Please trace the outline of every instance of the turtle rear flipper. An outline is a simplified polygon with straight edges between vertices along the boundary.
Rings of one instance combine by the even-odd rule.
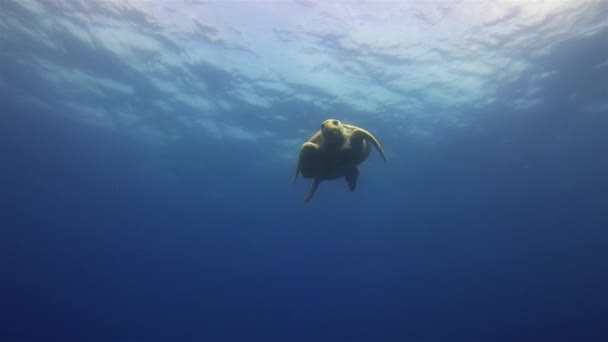
[[[355,191],[359,174],[359,169],[355,166],[354,166],[346,172],[345,177],[347,183],[351,192]]]
[[[309,190],[305,197],[304,201],[308,203],[313,196],[320,182],[321,181],[317,178],[316,177],[313,181]]]

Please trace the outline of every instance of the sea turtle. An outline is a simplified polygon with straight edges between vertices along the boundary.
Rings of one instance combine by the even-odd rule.
[[[322,122],[320,129],[306,142],[300,148],[296,172],[292,180],[293,185],[301,171],[303,178],[313,178],[312,186],[304,198],[307,203],[314,194],[320,182],[324,180],[332,180],[345,177],[351,192],[355,190],[359,171],[356,166],[367,160],[373,144],[386,162],[387,158],[380,144],[372,134],[361,128],[351,125],[342,123],[335,119],[329,119]]]

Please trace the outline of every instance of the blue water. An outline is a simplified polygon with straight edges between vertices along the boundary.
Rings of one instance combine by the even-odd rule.
[[[607,341],[608,248],[608,6],[606,2],[481,3],[209,2],[0,1],[0,341]],[[322,183],[310,204],[302,202],[311,180],[290,183],[299,147],[329,117],[372,130],[390,158],[385,164],[375,150],[362,166],[356,192],[349,192],[344,179]]]

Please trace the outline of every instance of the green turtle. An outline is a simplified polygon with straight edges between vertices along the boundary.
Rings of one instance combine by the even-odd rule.
[[[306,142],[300,148],[296,172],[292,180],[292,185],[296,180],[300,172],[304,178],[312,178],[313,182],[303,201],[308,202],[313,196],[320,182],[324,180],[334,180],[344,177],[351,191],[355,190],[359,173],[357,166],[366,160],[370,153],[372,144],[387,162],[386,155],[377,139],[369,132],[361,128],[351,125],[342,123],[335,119],[329,119],[322,122],[320,129]]]

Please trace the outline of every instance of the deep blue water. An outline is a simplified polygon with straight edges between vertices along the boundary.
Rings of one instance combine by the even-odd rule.
[[[407,117],[386,119],[383,112],[358,114],[362,125],[371,126],[390,157],[385,164],[375,151],[362,168],[357,191],[349,193],[344,180],[322,183],[311,203],[302,203],[309,179],[290,184],[300,140],[292,150],[293,160],[279,158],[275,141],[303,126],[313,133],[332,110],[348,108],[340,102],[328,111],[307,102],[289,101],[244,113],[242,103],[225,113],[226,121],[257,132],[264,128],[282,132],[267,139],[214,139],[192,127],[168,143],[151,142],[130,129],[111,129],[80,119],[50,98],[61,95],[89,106],[111,108],[121,96],[103,101],[64,94],[24,60],[39,53],[34,45],[2,53],[2,81],[0,128],[0,341],[585,341],[608,340],[606,320],[608,313],[608,154],[608,68],[595,66],[608,59],[607,29],[594,35],[566,40],[553,47],[550,55],[536,61],[542,70],[558,70],[557,76],[542,84],[540,105],[515,111],[510,105],[527,81],[525,77],[498,86],[499,100],[485,108],[461,106],[473,123],[465,128],[442,126],[433,132],[433,142],[421,142],[396,128],[411,123]],[[203,81],[229,76],[203,70],[198,76]],[[132,109],[145,123],[151,105]],[[150,118],[158,127],[181,126],[158,117]],[[138,93],[137,100],[153,102],[159,94]],[[20,15],[12,1],[3,19]],[[92,65],[73,65],[74,70],[99,69]],[[207,96],[220,102],[229,91]],[[286,116],[288,120],[268,121],[271,115]],[[123,81],[137,83],[141,81],[126,75]],[[17,44],[4,36],[2,45]],[[589,103],[600,109],[584,111]],[[120,73],[104,77],[120,80]],[[50,104],[45,108],[33,98]]]

